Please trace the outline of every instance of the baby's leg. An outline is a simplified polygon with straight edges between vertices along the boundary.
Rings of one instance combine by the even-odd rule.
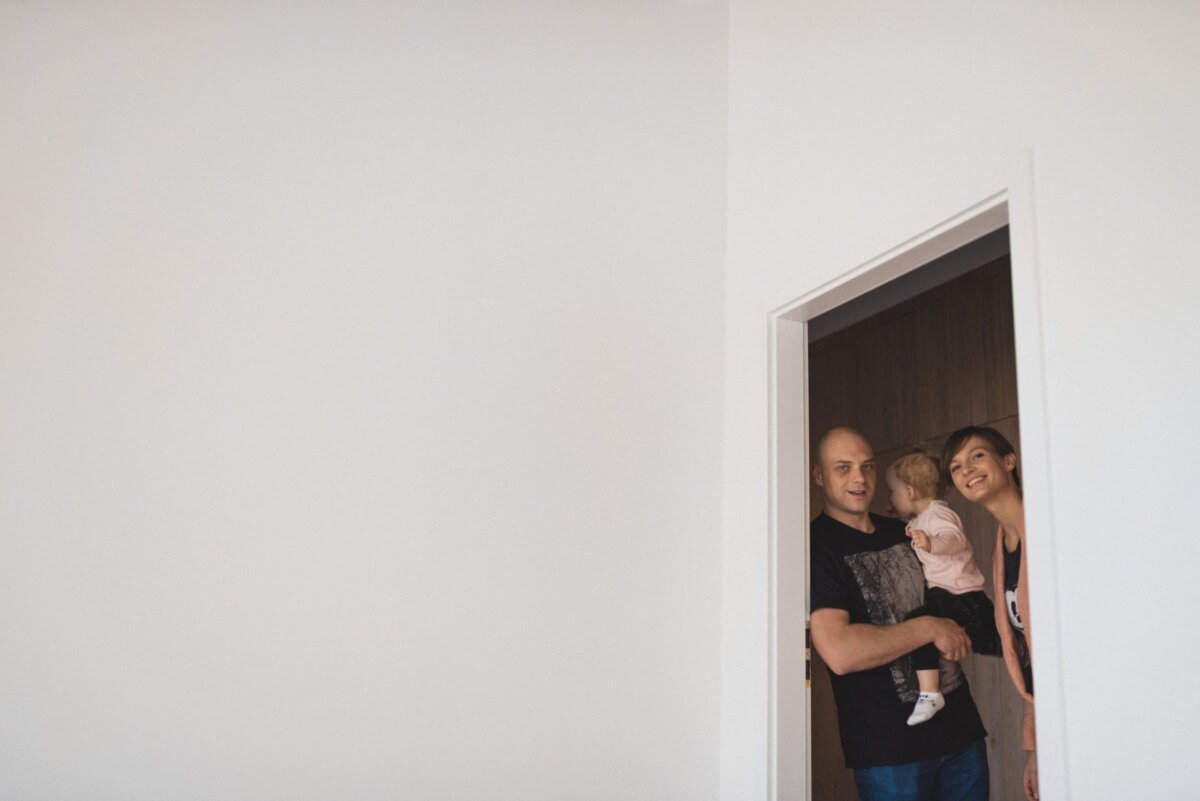
[[[913,662],[917,675],[919,687],[921,691],[913,711],[907,721],[908,726],[915,726],[930,720],[945,706],[945,700],[940,691],[939,652],[932,644],[926,644],[912,653]]]
[[[1003,657],[999,634],[996,627],[994,608],[991,600],[982,590],[965,594],[961,597],[967,622],[959,621],[971,639],[973,651],[980,654]]]

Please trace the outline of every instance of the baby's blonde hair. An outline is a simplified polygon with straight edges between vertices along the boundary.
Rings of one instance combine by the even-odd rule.
[[[895,461],[889,469],[904,483],[914,488],[920,498],[936,498],[940,497],[941,483],[940,465],[938,457],[926,450],[919,448]]]

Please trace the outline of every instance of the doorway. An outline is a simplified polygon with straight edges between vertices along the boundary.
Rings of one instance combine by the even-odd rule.
[[[860,430],[875,447],[879,472],[917,445],[939,454],[948,434],[966,424],[990,425],[1000,431],[1020,449],[1008,231],[1007,226],[809,322],[809,429],[815,437],[835,425],[848,424]],[[1022,798],[1020,780],[1024,757],[1019,729],[1024,705],[1013,690],[1002,659],[970,655],[962,664],[989,735],[987,739],[992,799]],[[812,798],[816,801],[858,801],[852,777],[843,764],[829,674],[815,650],[811,656]],[[986,511],[950,490],[945,499],[960,516],[992,598],[991,565],[996,526]],[[871,511],[887,514],[886,487],[876,493]],[[810,490],[810,518],[820,512],[820,494]]]
[[[807,638],[808,524],[814,504],[809,480],[810,444],[821,432],[809,430],[810,333],[820,337],[818,317],[935,261],[960,248],[1010,225],[1013,345],[1011,360],[1019,377],[1015,402],[1020,408],[1021,458],[1026,487],[1025,506],[1027,525],[1047,533],[1037,552],[1030,548],[1031,595],[1039,617],[1035,680],[1039,688],[1038,715],[1040,781],[1043,797],[1069,799],[1060,686],[1058,682],[1057,599],[1053,594],[1054,556],[1042,374],[1041,326],[1034,231],[1032,165],[1027,159],[1016,165],[1005,188],[867,262],[857,266],[770,313],[770,424],[768,576],[769,641],[768,796],[771,801],[827,798],[814,792],[814,781],[825,781],[823,768],[813,764],[814,737],[831,740],[841,766],[836,740],[812,725],[812,709],[820,678],[813,682]],[[994,738],[1004,737],[1003,712],[982,712]],[[990,556],[990,548],[976,546],[979,553]],[[967,527],[980,528],[977,520],[967,520]],[[955,419],[953,426],[973,421]],[[928,437],[939,445],[937,432]],[[881,415],[893,414],[886,405]],[[910,428],[914,441],[920,432]]]

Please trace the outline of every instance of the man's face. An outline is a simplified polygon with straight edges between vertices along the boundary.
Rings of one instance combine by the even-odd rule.
[[[826,438],[814,476],[816,482],[824,491],[826,511],[836,519],[840,516],[860,517],[868,511],[876,490],[876,468],[873,451],[864,438],[850,431],[836,431]]]

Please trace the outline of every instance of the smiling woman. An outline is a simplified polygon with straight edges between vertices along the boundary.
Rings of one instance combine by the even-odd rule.
[[[944,447],[943,462],[946,466],[947,475],[968,500],[981,503],[983,499],[979,493],[988,493],[992,487],[981,487],[981,480],[991,472],[997,483],[997,489],[1002,489],[1011,485],[1019,497],[1020,481],[1014,446],[995,429],[984,426],[969,426],[955,432],[948,438]],[[1011,482],[1001,480],[1004,473],[1011,475]]]
[[[1004,589],[1005,603],[996,605],[996,623],[1003,649],[1004,660],[1014,684],[1023,699],[1022,745],[1027,754],[1023,776],[1025,796],[1032,801],[1038,798],[1038,780],[1028,590],[1024,543],[1025,535],[1025,516],[1015,449],[1001,433],[987,426],[969,426],[952,433],[945,444],[943,462],[948,477],[967,500],[984,506],[999,523],[993,561],[994,587]]]

